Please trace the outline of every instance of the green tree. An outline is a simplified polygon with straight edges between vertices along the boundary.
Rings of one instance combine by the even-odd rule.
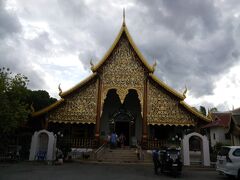
[[[49,93],[47,91],[43,90],[39,90],[31,91],[33,90],[28,90],[28,93],[27,102],[29,105],[33,105],[34,110],[37,111],[46,107],[52,104],[56,101],[57,101],[57,99],[50,97]]]
[[[218,109],[215,107],[214,107],[210,109],[209,112],[218,112]]]
[[[4,68],[0,68],[0,100],[1,98],[0,105],[0,132],[4,134],[13,132],[13,131],[21,125],[27,120],[29,112],[29,107],[26,103],[27,91],[27,85],[28,81],[27,77],[21,74],[16,74],[14,75],[7,67],[7,69],[3,67]]]

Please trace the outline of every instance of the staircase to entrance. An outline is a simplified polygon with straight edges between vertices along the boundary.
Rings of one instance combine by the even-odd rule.
[[[117,148],[115,149],[105,148],[102,154],[96,160],[99,162],[119,163],[152,163],[151,156],[147,155],[143,155],[146,154],[143,150],[142,155],[143,156],[138,156],[137,152],[138,152],[136,148]]]

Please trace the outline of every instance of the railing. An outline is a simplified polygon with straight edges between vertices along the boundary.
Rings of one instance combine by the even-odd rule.
[[[72,148],[96,148],[97,146],[97,140],[96,142],[95,138],[75,138],[67,137],[60,140],[59,139],[58,143],[67,145]],[[143,143],[142,146],[143,149],[149,149],[160,148],[165,147],[169,145],[169,142],[166,140],[162,140],[148,139],[144,142],[141,143]],[[101,147],[100,145],[99,152],[100,150],[103,145]]]
[[[101,157],[105,150],[105,143],[101,145],[94,153],[94,159],[96,160],[100,159],[98,158]]]
[[[167,146],[168,143],[167,140],[162,140],[148,139],[145,146],[148,146],[144,148],[150,149],[159,148],[161,148]]]
[[[58,141],[59,144],[63,144],[67,145],[72,148],[93,148],[97,146],[97,144],[94,138],[72,138],[68,137],[63,139]]]

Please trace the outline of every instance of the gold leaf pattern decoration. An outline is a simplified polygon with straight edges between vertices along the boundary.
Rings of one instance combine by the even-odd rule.
[[[127,95],[129,89],[134,89],[137,91],[140,101],[142,107],[143,100],[143,96],[145,76],[145,70],[143,66],[140,62],[139,58],[127,39],[125,34],[123,34],[118,43],[106,62],[102,67],[100,72],[102,80],[103,91],[101,101],[102,105],[109,89],[116,89],[120,99],[122,103]]]
[[[50,113],[48,118],[49,122],[53,122],[74,123],[94,123],[94,125],[96,121],[97,103],[97,96],[98,84],[96,79],[94,79],[86,85],[78,90],[74,92],[66,97],[65,98],[65,102]]]
[[[196,118],[182,107],[177,98],[172,95],[168,93],[162,88],[155,83],[151,81],[148,84],[148,107],[147,122],[148,124],[169,125],[192,126],[191,125],[195,126],[196,122]]]

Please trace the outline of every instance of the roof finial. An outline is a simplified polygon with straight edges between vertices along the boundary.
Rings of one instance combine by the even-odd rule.
[[[186,98],[187,88],[185,84],[185,89],[183,93],[183,97]]]
[[[31,108],[31,112],[35,112],[34,106],[33,105],[33,101],[30,107]]]
[[[123,8],[123,25],[125,25],[125,8]]]
[[[152,67],[152,71],[154,72],[157,65],[157,61],[154,57],[155,62],[154,60],[154,63]]]
[[[58,86],[59,92],[59,96],[61,96],[62,92],[61,86],[60,88],[61,82]]]
[[[91,70],[95,69],[94,68],[94,66],[92,58],[90,60]]]

